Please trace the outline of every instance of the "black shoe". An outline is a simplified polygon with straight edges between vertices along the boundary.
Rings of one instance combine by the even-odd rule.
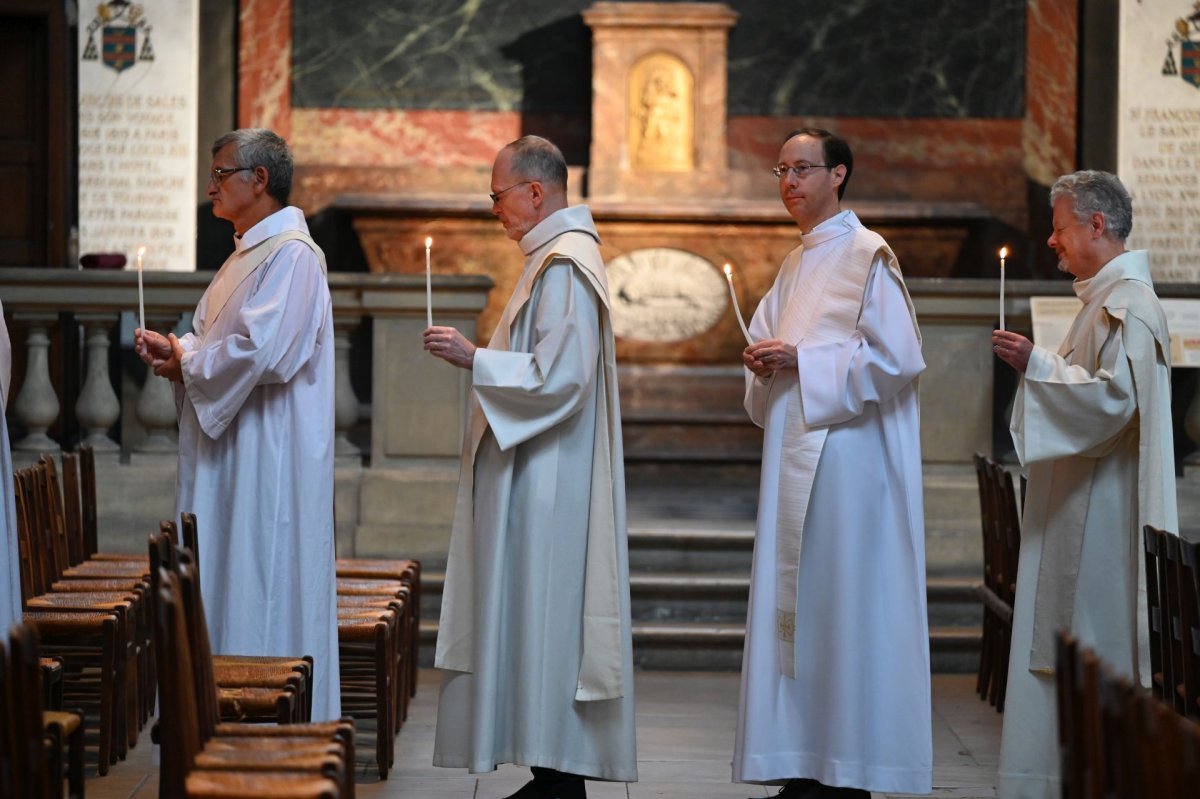
[[[806,799],[870,799],[871,793],[863,789],[845,787],[827,786],[818,784],[811,793],[805,794]]]
[[[804,778],[789,780],[779,791],[775,796],[775,799],[810,799],[810,792],[820,788],[820,783],[812,779]]]
[[[504,799],[586,799],[585,780],[579,776],[539,767],[532,767],[533,779],[527,783],[518,791]]]

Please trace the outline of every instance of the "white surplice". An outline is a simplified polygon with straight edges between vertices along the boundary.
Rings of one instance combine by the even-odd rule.
[[[179,415],[179,458],[177,509],[198,514],[202,588],[214,652],[245,655],[314,656],[313,721],[340,717],[334,562],[334,354],[332,306],[326,277],[314,249],[295,239],[280,244],[257,270],[235,287],[216,319],[208,319],[210,295],[223,278],[220,271],[196,308],[193,332],[181,337],[184,384],[176,392]],[[301,210],[289,206],[263,219],[236,241],[237,249],[222,269],[288,231],[308,232]]]
[[[761,485],[733,774],[737,782],[775,783],[809,777],[825,784],[891,792],[929,793],[932,779],[932,740],[917,377],[925,367],[905,286],[882,250],[871,264],[856,330],[845,341],[797,346],[799,370],[762,380],[747,372],[747,408],[756,424],[765,427]],[[788,392],[799,392],[806,426],[828,429],[809,497],[800,553],[794,651],[795,679],[783,674],[778,653],[776,544],[781,494],[794,490],[782,466]],[[749,325],[755,341],[773,337],[792,295],[805,291],[812,272],[846,245],[839,226],[851,237],[862,224],[846,211],[804,235],[804,251],[789,257]]]
[[[4,561],[0,565],[0,633],[6,633],[10,625],[21,621],[22,613],[17,520],[15,506],[13,471],[7,423],[0,432],[0,549],[4,554]],[[11,372],[11,344],[8,332],[3,320],[3,308],[0,304],[0,408],[7,409]]]
[[[1164,313],[1154,294],[1146,251],[1133,251],[1114,258],[1091,279],[1073,283],[1084,304],[1058,354],[1035,346],[1014,404],[1011,429],[1018,456],[1030,472],[1024,508],[997,795],[1003,799],[1051,799],[1060,793],[1052,635],[1063,626],[1121,675],[1149,684],[1144,587],[1139,591],[1142,524],[1178,531],[1170,408],[1169,342]]]
[[[434,752],[434,765],[488,772],[501,763],[544,767],[604,780],[636,780],[631,636],[622,457],[615,363],[605,278],[595,228],[585,206],[560,210],[536,226],[519,242],[528,260],[503,320],[512,321],[474,354],[475,420],[481,427],[477,448],[468,440],[463,464],[474,486],[456,515],[438,645],[437,666],[444,668]],[[585,612],[586,606],[601,610],[601,617]]]

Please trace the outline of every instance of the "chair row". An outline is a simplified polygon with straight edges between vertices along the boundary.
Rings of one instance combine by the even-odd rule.
[[[1171,707],[1113,672],[1091,651],[1078,645],[1075,639],[1061,632],[1057,640],[1056,672],[1063,799],[1142,799],[1146,797],[1195,797],[1200,787],[1200,724],[1176,714]]]
[[[1143,531],[1144,544],[1151,668],[1153,674],[1152,687],[1154,694],[1181,715],[1200,719],[1200,542],[1188,542],[1171,533],[1146,526]]]
[[[977,452],[974,458],[980,499],[983,554],[983,581],[978,590],[984,609],[983,634],[976,688],[980,697],[986,699],[1001,713],[1004,709],[1020,543],[1020,523],[1012,476],[1005,468]]]
[[[44,653],[58,658],[63,664],[61,688],[65,701],[86,711],[89,732],[97,742],[99,773],[103,775],[117,758],[123,758],[153,711],[155,675],[153,662],[147,558],[139,555],[106,555],[90,551],[83,529],[83,484],[90,481],[86,471],[81,480],[77,456],[64,452],[61,487],[53,458],[45,455],[35,466],[18,471],[14,476],[24,622],[37,628]]]
[[[160,685],[160,720],[161,758],[159,796],[168,797],[310,797],[314,799],[352,799],[354,795],[354,724],[349,720],[312,724],[261,725],[220,721],[219,698],[198,575],[191,551],[176,549],[166,533],[151,539],[153,593],[156,600],[156,647]]]
[[[61,799],[64,795],[64,767],[66,772],[68,795],[72,799],[81,799],[84,795],[84,730],[82,713],[45,709],[43,669],[35,629],[26,625],[14,625],[10,633],[7,650],[0,640],[0,797],[19,797],[23,799]]]

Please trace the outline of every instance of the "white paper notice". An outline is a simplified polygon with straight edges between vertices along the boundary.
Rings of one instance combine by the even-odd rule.
[[[145,270],[195,270],[198,10],[197,0],[143,0],[140,4],[111,0],[94,5],[81,4],[79,24],[79,191],[80,253],[125,253],[128,269],[136,268],[136,249],[145,245]]]

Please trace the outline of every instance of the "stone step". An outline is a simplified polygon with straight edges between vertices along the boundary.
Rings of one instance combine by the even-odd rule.
[[[745,634],[744,623],[726,622],[637,622],[632,628],[635,668],[649,670],[714,670],[737,671],[740,667]],[[978,627],[930,627],[931,670],[936,673],[961,673],[975,671],[983,631]],[[420,626],[423,665],[430,665],[438,627],[437,621],[423,620]]]

